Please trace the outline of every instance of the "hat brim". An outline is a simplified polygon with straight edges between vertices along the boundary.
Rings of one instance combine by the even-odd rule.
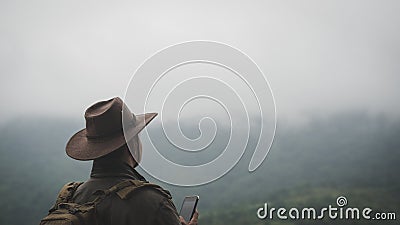
[[[103,138],[87,138],[86,133],[86,128],[79,131],[71,137],[66,146],[66,152],[68,156],[74,159],[84,161],[96,159],[106,155],[118,149],[125,144],[135,136],[157,116],[157,113],[147,113],[134,116],[136,117],[136,121],[135,126],[130,127],[124,130],[124,132],[118,133],[116,135]]]

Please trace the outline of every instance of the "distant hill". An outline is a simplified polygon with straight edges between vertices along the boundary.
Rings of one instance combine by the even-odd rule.
[[[400,182],[398,172],[400,168],[400,122],[381,117],[370,117],[364,114],[343,114],[325,119],[314,119],[309,124],[293,127],[279,122],[274,144],[267,158],[259,169],[252,173],[246,171],[252,152],[247,151],[238,165],[222,178],[209,184],[197,187],[185,188],[161,184],[173,192],[174,200],[179,209],[183,196],[196,193],[201,197],[199,208],[203,224],[267,224],[257,219],[255,210],[267,201],[276,204],[292,206],[308,204],[317,206],[331,204],[338,195],[346,195],[353,204],[369,204],[378,209],[396,210],[399,217]],[[64,146],[69,137],[83,126],[82,122],[64,118],[43,118],[37,117],[11,121],[0,127],[0,171],[2,178],[0,186],[0,223],[9,225],[36,224],[45,214],[53,202],[60,187],[65,183],[72,180],[85,180],[89,174],[91,163],[71,160],[65,155]],[[164,152],[167,156],[182,160],[188,159],[167,145],[159,127],[154,127],[159,145],[169,150]],[[332,223],[332,221],[321,221],[314,223],[307,221],[273,221],[273,224],[311,224]],[[197,132],[188,121],[182,123],[186,130]],[[205,155],[189,160],[209,160],[210,155]],[[216,149],[225,144],[222,139],[215,142]],[[253,149],[255,138],[250,140],[249,149]],[[160,183],[148,176],[151,181]],[[342,221],[338,221],[342,224],[350,224]]]

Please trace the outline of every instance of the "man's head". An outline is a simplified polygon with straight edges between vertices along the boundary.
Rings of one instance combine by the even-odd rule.
[[[67,155],[78,160],[92,160],[102,158],[110,158],[114,157],[113,152],[117,156],[125,157],[133,167],[137,165],[141,158],[142,153],[140,140],[138,134],[158,113],[148,113],[135,116],[124,103],[120,98],[117,97],[112,99],[98,102],[89,107],[85,112],[86,128],[73,135],[68,142],[66,148]],[[127,146],[131,146],[130,152]]]
[[[140,163],[142,151],[142,147],[140,139],[137,135],[131,141],[130,139],[129,148],[127,143],[118,149],[106,155],[99,158],[94,159],[95,163],[116,165],[114,164],[124,163],[128,165],[133,168],[134,168]]]

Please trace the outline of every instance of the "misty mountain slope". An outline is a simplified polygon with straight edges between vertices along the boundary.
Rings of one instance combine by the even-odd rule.
[[[281,190],[290,190],[298,186],[347,188],[384,187],[399,187],[399,176],[397,172],[400,166],[400,141],[397,137],[400,132],[400,124],[379,118],[370,118],[364,115],[347,114],[335,117],[330,119],[316,120],[304,127],[291,128],[283,125],[277,131],[274,144],[262,166],[253,173],[248,173],[247,168],[252,152],[248,150],[236,167],[225,176],[210,184],[206,188],[200,187],[189,189],[186,193],[194,192],[205,193],[202,197],[202,203],[208,207],[217,207],[232,204],[231,196],[235,196],[236,203],[261,201],[259,197],[267,199],[273,196]],[[217,191],[218,195],[210,194],[213,190]]]
[[[88,176],[88,164],[74,161],[67,158],[65,154],[65,144],[71,134],[80,127],[79,122],[68,119],[58,118],[30,118],[12,121],[1,128],[0,143],[0,170],[2,177],[0,192],[3,199],[0,204],[2,211],[0,218],[0,224],[25,224],[27,220],[31,224],[37,224],[38,219],[45,214],[49,207],[54,201],[54,199],[62,185],[74,177],[79,180],[84,179]],[[15,213],[21,210],[25,212],[23,216],[15,217]],[[11,221],[17,221],[13,223]]]
[[[266,160],[255,172],[249,173],[247,169],[255,142],[254,138],[250,139],[249,149],[237,165],[229,173],[218,180],[209,184],[197,187],[185,188],[161,184],[172,191],[175,203],[179,209],[183,196],[195,193],[200,195],[199,209],[203,215],[204,220],[213,224],[211,219],[216,217],[212,212],[230,213],[229,209],[252,208],[269,200],[276,202],[296,202],[296,192],[305,196],[314,195],[314,200],[342,193],[362,193],[366,196],[383,195],[387,200],[389,196],[398,196],[400,189],[398,172],[400,168],[400,141],[398,137],[400,130],[400,123],[391,121],[382,117],[371,117],[361,114],[345,114],[326,119],[316,119],[302,127],[291,127],[284,124],[280,125],[272,148]],[[68,158],[64,151],[65,143],[71,135],[82,127],[81,122],[59,118],[31,118],[11,122],[0,128],[0,171],[2,178],[0,193],[2,197],[0,219],[0,224],[35,224],[46,212],[53,202],[60,187],[65,183],[72,180],[85,180],[89,175],[90,162],[78,162]],[[182,158],[179,151],[169,151],[170,157]],[[26,211],[24,217],[15,217],[15,212],[21,210]],[[158,139],[162,143],[161,131],[156,131]],[[375,205],[379,206],[383,204],[372,198]],[[183,123],[186,129],[194,125],[188,123]],[[223,140],[215,146],[224,146]],[[146,177],[155,182],[160,183],[147,175]],[[164,143],[166,149],[174,149]],[[255,219],[253,211],[250,219]],[[216,219],[214,224],[220,223]]]

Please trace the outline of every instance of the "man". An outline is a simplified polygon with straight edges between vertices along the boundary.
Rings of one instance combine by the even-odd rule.
[[[73,135],[68,142],[66,148],[67,155],[77,160],[94,160],[90,177],[87,181],[78,186],[72,197],[72,202],[82,204],[92,201],[96,198],[96,191],[109,189],[117,184],[127,180],[136,180],[145,181],[145,178],[134,169],[141,160],[142,146],[138,134],[158,113],[148,113],[135,116],[123,102],[120,98],[117,97],[112,99],[96,103],[88,108],[85,113],[86,128]],[[189,224],[179,216],[168,191],[159,187],[157,188],[142,188],[134,193],[129,198],[123,199],[114,194],[104,198],[96,207],[96,219],[98,224],[107,225],[125,225],[129,224],[148,225],[162,224],[171,225],[197,225],[198,215],[197,210]],[[128,125],[123,129],[122,121],[126,122]]]

